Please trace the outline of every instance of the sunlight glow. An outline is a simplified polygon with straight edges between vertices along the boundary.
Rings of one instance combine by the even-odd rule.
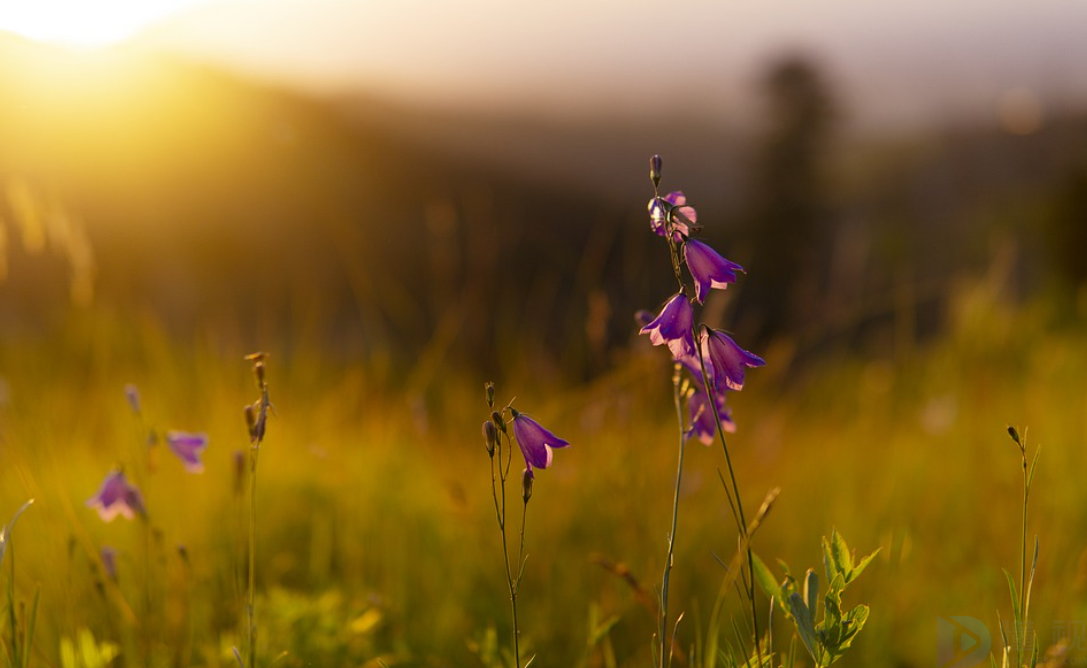
[[[125,40],[158,21],[200,4],[207,4],[207,0],[50,0],[35,0],[24,2],[0,2],[0,30],[11,32],[32,40],[79,47],[100,47],[118,43]]]

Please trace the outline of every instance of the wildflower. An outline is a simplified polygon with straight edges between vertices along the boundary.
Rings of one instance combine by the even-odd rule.
[[[762,358],[742,349],[724,332],[703,326],[701,341],[703,356],[712,364],[711,384],[715,392],[721,391],[722,387],[733,390],[739,390],[743,387],[745,367],[750,368],[762,366],[766,363]]]
[[[513,429],[516,439],[526,461],[527,467],[530,471],[532,466],[543,469],[549,467],[552,461],[552,449],[566,447],[570,444],[541,426],[531,418],[511,408],[511,412],[513,416]]]
[[[107,475],[97,493],[86,501],[86,505],[91,508],[96,509],[103,521],[110,522],[119,514],[130,520],[137,514],[145,517],[146,511],[142,496],[138,489],[127,481],[123,472],[118,470]]]
[[[103,546],[100,550],[100,557],[107,576],[113,581],[117,581],[117,552],[114,548],[107,546]]]
[[[688,399],[688,408],[690,419],[690,427],[687,433],[687,438],[696,437],[705,445],[711,445],[716,437],[716,425],[713,411],[708,402],[707,395],[704,388],[698,388]],[[723,429],[727,432],[732,433],[736,432],[736,426],[731,417],[731,410],[726,407],[724,393],[715,392],[714,394]]]
[[[684,256],[689,270],[696,284],[696,297],[699,303],[703,303],[711,288],[725,289],[729,283],[735,283],[737,271],[744,272],[743,267],[723,257],[706,244],[695,239],[689,239],[684,245]]]
[[[201,456],[208,444],[208,436],[203,433],[189,433],[175,430],[166,432],[166,440],[169,447],[180,459],[189,473],[202,473],[204,468]]]
[[[653,345],[667,344],[676,359],[691,355],[694,351],[694,345],[692,333],[693,310],[689,301],[683,293],[679,292],[666,303],[657,317],[641,329],[640,333],[648,334]]]
[[[674,191],[662,197],[655,197],[649,202],[648,207],[652,231],[659,236],[666,237],[671,232],[673,240],[678,241],[690,235],[692,229],[696,229],[697,213],[694,207],[687,205],[685,195],[680,191]]]
[[[133,384],[126,384],[124,388],[124,392],[127,400],[132,410],[136,415],[140,415],[141,411],[141,404],[140,395],[137,387]]]

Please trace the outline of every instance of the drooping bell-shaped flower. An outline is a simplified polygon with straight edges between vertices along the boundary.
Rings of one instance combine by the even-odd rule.
[[[692,333],[693,311],[691,304],[683,293],[679,292],[668,300],[657,317],[642,328],[639,333],[648,334],[653,345],[667,345],[675,358],[679,359],[694,353],[694,342]]]
[[[522,452],[529,470],[534,466],[541,469],[549,467],[552,461],[552,449],[567,447],[570,443],[556,436],[551,432],[540,425],[530,417],[511,408],[514,435]]]
[[[703,356],[712,364],[711,376],[713,389],[718,393],[726,389],[739,390],[743,387],[745,368],[761,367],[766,363],[763,359],[743,349],[722,331],[703,327],[701,342]]]
[[[727,285],[736,281],[736,271],[743,272],[743,268],[738,264],[723,257],[709,246],[702,242],[695,239],[688,239],[684,245],[684,255],[686,263],[696,286],[696,299],[702,304],[711,289],[726,289]]]
[[[688,438],[696,437],[705,445],[711,445],[716,437],[716,423],[712,408],[708,402],[707,395],[704,388],[699,388],[688,398],[688,408],[690,423],[690,427],[687,434]],[[723,429],[727,432],[732,433],[736,432],[736,426],[731,417],[731,410],[726,407],[724,392],[714,392]]]
[[[146,516],[146,511],[142,496],[138,489],[127,481],[123,472],[118,470],[107,475],[97,493],[85,502],[87,506],[96,510],[103,521],[110,522],[119,514],[127,519],[131,519],[137,515]]]
[[[166,441],[171,451],[175,453],[182,462],[186,470],[190,473],[201,473],[205,470],[201,457],[208,444],[208,436],[204,433],[191,433],[173,430],[166,433]]]

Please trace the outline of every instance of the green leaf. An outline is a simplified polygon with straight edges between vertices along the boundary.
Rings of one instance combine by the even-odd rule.
[[[815,630],[813,619],[809,610],[805,605],[803,600],[798,593],[794,592],[790,595],[788,602],[794,621],[802,642],[816,663],[820,665],[819,657],[822,647]]]
[[[880,547],[866,557],[862,558],[854,568],[846,582],[847,585],[858,578],[861,574],[882,550],[882,547]]]
[[[752,554],[752,563],[754,576],[756,581],[768,597],[776,600],[787,616],[790,616],[785,601],[786,598],[780,585],[764,562],[757,555]]]
[[[5,554],[10,540],[11,533],[15,524],[19,517],[28,507],[34,503],[33,497],[23,504],[16,512],[10,521],[0,532],[0,561],[1,563]]]
[[[819,588],[818,576],[812,568],[807,571],[804,586],[804,597],[805,603],[813,619],[815,618],[817,609]]]
[[[833,652],[840,644],[843,635],[840,593],[832,588],[827,594],[824,601],[824,617],[822,625],[828,650]]]
[[[1029,617],[1030,601],[1033,582],[1035,575],[1038,560],[1039,546],[1039,541],[1037,536],[1036,536],[1032,563],[1029,576],[1024,594],[1024,614]]]
[[[831,543],[826,537],[822,537],[822,542],[824,557],[824,564],[827,581],[832,582],[841,571]]]
[[[1016,624],[1016,629],[1020,628],[1019,609],[1019,599],[1013,577],[1007,569],[1002,569],[1008,582],[1012,600],[1012,605],[1014,620]]]
[[[1032,482],[1040,454],[1041,446],[1037,447],[1037,448],[1028,473],[1026,484],[1026,488],[1029,490]]]
[[[830,557],[833,560],[836,571],[842,573],[845,577],[846,583],[852,579],[850,576],[853,570],[852,556],[844,539],[844,537],[834,529],[828,545]],[[828,571],[828,582],[832,582],[834,578]]]

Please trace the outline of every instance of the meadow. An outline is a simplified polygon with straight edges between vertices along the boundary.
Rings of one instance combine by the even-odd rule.
[[[328,355],[300,326],[271,333],[258,345],[269,353],[266,375],[275,409],[261,450],[255,573],[259,666],[494,666],[510,640],[509,604],[480,425],[488,417],[482,383],[495,380],[500,394],[571,442],[549,469],[536,472],[526,549],[528,559],[519,598],[523,657],[537,655],[534,666],[640,666],[651,661],[655,601],[667,540],[676,456],[668,356],[638,340],[609,370],[587,383],[546,379],[515,360],[489,375],[454,365],[399,370],[377,359],[344,361]],[[930,339],[903,338],[871,352],[846,348],[800,363],[786,344],[762,352],[767,362],[730,401],[739,430],[729,440],[745,506],[753,510],[772,487],[782,491],[752,544],[763,560],[822,570],[820,539],[837,529],[859,554],[881,551],[844,603],[870,605],[871,616],[841,666],[931,666],[937,616],[970,615],[985,621],[996,637],[997,617],[1011,619],[1004,569],[1019,572],[1021,493],[1020,456],[1005,429],[1012,424],[1042,451],[1031,499],[1030,534],[1040,536],[1040,556],[1030,607],[1042,651],[1087,617],[1087,490],[1081,481],[1087,393],[1087,313],[1049,299],[1018,303],[996,270],[950,287],[946,331]],[[231,666],[245,639],[246,477],[235,461],[250,446],[242,408],[258,396],[247,355],[254,345],[225,325],[179,340],[151,317],[93,309],[68,315],[68,325],[50,337],[5,336],[1,343],[0,508],[5,519],[33,498],[11,533],[2,573],[5,586],[13,574],[14,621],[0,632],[8,649],[40,593],[27,666]],[[684,614],[677,636],[685,652],[708,635],[712,610],[737,538],[720,482],[721,450],[691,442],[686,459],[670,609]],[[120,466],[144,494],[147,519],[103,521],[85,503],[114,466]],[[168,428],[208,433],[204,473],[190,474],[160,440]],[[720,633],[732,637],[730,616],[743,617],[739,596],[729,594]],[[780,650],[793,629],[779,615],[773,629]],[[128,383],[139,389],[142,417],[134,413],[124,393]],[[104,547],[117,551],[113,578],[101,555]]]

